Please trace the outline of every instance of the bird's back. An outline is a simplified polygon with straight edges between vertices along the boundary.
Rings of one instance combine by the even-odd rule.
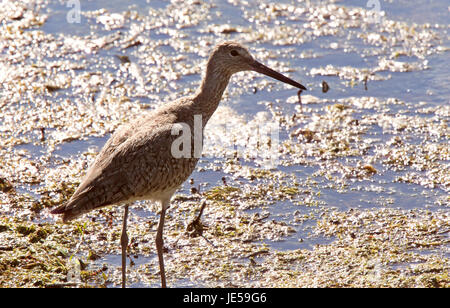
[[[186,98],[177,101],[153,112],[120,128],[114,133],[101,150],[92,166],[88,170],[86,176],[69,201],[65,204],[53,210],[53,214],[64,214],[63,220],[68,221],[94,209],[108,205],[145,199],[160,200],[170,197],[181,184],[187,179],[194,169],[198,159],[193,155],[187,158],[174,158],[171,152],[172,142],[180,136],[172,134],[173,124],[181,122],[193,126],[193,111],[192,100]]]

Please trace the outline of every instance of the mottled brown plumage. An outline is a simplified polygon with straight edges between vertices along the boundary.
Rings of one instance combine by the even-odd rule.
[[[192,96],[176,100],[117,130],[107,142],[88,171],[86,176],[69,201],[53,210],[52,214],[63,214],[63,221],[67,222],[94,209],[113,204],[130,203],[137,200],[154,200],[162,204],[160,221],[156,238],[161,273],[162,287],[166,286],[162,253],[162,233],[165,211],[169,205],[170,198],[179,187],[192,173],[198,160],[194,152],[194,146],[191,147],[191,156],[187,158],[174,158],[171,151],[172,143],[180,136],[172,134],[173,126],[178,123],[185,123],[190,127],[192,145],[194,142],[194,116],[201,116],[203,129],[217,107],[232,74],[242,71],[251,70],[260,72],[304,90],[302,85],[268,68],[256,61],[243,46],[234,42],[227,42],[217,46],[213,51],[208,61],[206,72],[199,90]],[[126,234],[126,220],[128,213],[128,205],[126,205],[122,238],[122,255],[128,241]],[[125,280],[125,264],[123,263],[123,279]]]
[[[149,199],[162,202],[169,199],[175,191],[187,178],[192,172],[197,162],[198,158],[174,158],[170,155],[172,142],[179,136],[171,134],[173,124],[181,122],[191,124],[193,118],[187,114],[192,108],[193,101],[189,99],[181,99],[119,129],[107,142],[88,171],[86,176],[67,204],[55,209],[52,213],[62,213],[64,223],[96,208],[119,203],[128,203],[137,200]]]

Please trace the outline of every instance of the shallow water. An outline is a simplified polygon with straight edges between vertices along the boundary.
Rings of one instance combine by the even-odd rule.
[[[255,160],[242,158],[227,165],[224,153],[214,134],[230,121],[231,132],[224,140],[241,133],[243,137],[251,135],[252,125],[265,125],[256,115],[266,112],[272,122],[297,114],[297,119],[279,132],[281,141],[308,146],[313,154],[295,152],[284,156],[274,170],[294,178],[308,193],[275,199],[262,207],[242,210],[248,214],[268,212],[270,218],[287,224],[296,231],[279,239],[259,241],[276,250],[312,249],[316,244],[329,244],[335,238],[312,233],[322,212],[390,208],[407,211],[420,209],[448,212],[450,180],[448,123],[450,96],[448,68],[450,64],[448,21],[450,7],[446,1],[379,1],[384,14],[378,23],[344,17],[335,12],[331,5],[356,10],[367,9],[366,1],[283,1],[276,4],[269,1],[249,1],[241,7],[232,1],[189,2],[184,15],[176,11],[183,8],[182,1],[82,1],[80,23],[68,23],[66,1],[43,1],[39,12],[48,18],[40,25],[33,26],[51,37],[19,48],[35,55],[6,65],[13,70],[23,65],[46,65],[62,60],[64,69],[21,74],[39,88],[54,84],[60,88],[53,92],[35,90],[17,94],[10,85],[0,87],[3,98],[0,105],[4,112],[1,128],[4,150],[53,171],[45,175],[48,183],[21,183],[21,170],[12,179],[18,192],[27,192],[38,197],[60,172],[62,181],[79,181],[82,172],[117,127],[132,118],[167,101],[193,92],[198,85],[208,52],[215,43],[225,40],[236,40],[244,42],[257,58],[305,85],[303,113],[299,113],[295,89],[255,74],[239,73],[232,79],[219,110],[207,128],[213,141],[192,176],[194,186],[201,185],[201,192],[223,184],[223,177],[230,186],[251,187],[257,183],[271,183],[272,177],[262,178],[255,182],[239,173],[239,166],[260,167]],[[349,139],[335,141],[337,150],[326,156],[316,155],[320,147],[301,138],[288,137],[297,129],[315,131],[319,140],[349,134]],[[119,266],[121,259],[112,253],[95,262]],[[138,208],[131,211],[140,218],[155,219],[154,213]],[[348,147],[357,149],[367,138],[372,140],[367,150],[351,154]],[[14,114],[23,125],[19,132],[11,130]],[[192,185],[187,181],[180,190],[180,195],[189,196]],[[0,54],[2,62],[7,62],[12,53],[5,46]],[[185,280],[179,280],[174,286],[202,286]],[[1,178],[9,178],[15,173],[5,167],[0,174]],[[45,142],[40,142],[41,135],[35,127],[45,127]],[[437,252],[449,258],[448,243]],[[360,103],[363,97],[373,97],[372,105]],[[322,92],[322,81],[326,81],[331,89],[327,93]],[[363,173],[366,165],[377,170],[374,174]],[[38,114],[31,116],[21,111],[34,108]],[[318,133],[326,122],[331,133]],[[310,214],[311,218],[295,222],[295,217]],[[130,64],[120,62],[118,56],[128,56]],[[2,77],[10,83],[11,69]],[[332,26],[334,12],[340,24]],[[34,219],[49,221],[45,215]],[[317,102],[307,102],[310,94]],[[62,45],[50,45],[51,39]],[[334,123],[330,117],[343,119]],[[295,11],[297,7],[311,12]],[[142,263],[150,259],[141,256]],[[41,51],[31,49],[43,46]]]

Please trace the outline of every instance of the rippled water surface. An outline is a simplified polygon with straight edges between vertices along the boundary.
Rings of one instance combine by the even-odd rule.
[[[437,237],[432,244],[407,244],[405,249],[419,248],[417,259],[429,255],[449,259],[449,217],[450,159],[449,132],[450,98],[449,7],[447,1],[380,1],[380,15],[364,1],[188,1],[81,1],[79,21],[67,22],[76,12],[63,1],[10,2],[0,13],[4,21],[0,43],[0,111],[0,180],[3,224],[14,216],[34,223],[55,224],[47,209],[66,200],[81,179],[86,169],[114,130],[134,118],[176,98],[194,93],[200,82],[207,58],[214,45],[225,40],[235,40],[245,44],[258,60],[307,86],[299,105],[296,89],[255,73],[243,72],[233,76],[219,108],[206,128],[204,154],[190,180],[182,186],[170,210],[166,232],[168,275],[171,286],[243,286],[247,276],[256,286],[263,285],[266,278],[241,270],[255,262],[263,264],[299,250],[314,251],[315,247],[331,245],[338,239],[358,237],[358,231],[372,236],[381,230],[418,223]],[[117,235],[120,229],[121,208],[109,208],[100,214],[96,211],[85,217],[96,218],[95,224],[70,238],[81,243],[76,255],[83,259],[89,251],[97,251],[100,258],[92,258],[89,270],[110,267],[108,286],[116,286],[120,261]],[[155,208],[144,202],[132,207],[130,259],[136,258],[130,272],[131,286],[158,286],[157,261],[153,247],[157,218]],[[204,238],[190,240],[183,236],[184,228],[203,198],[210,200],[204,217],[208,228]],[[256,133],[271,125],[277,126],[276,165],[267,169],[267,152],[260,147],[270,137]],[[208,249],[229,249],[230,253],[222,263],[224,273],[208,267],[204,253]],[[202,255],[206,274],[191,274],[188,268],[196,257]],[[420,227],[407,229],[405,238],[420,237]],[[409,264],[414,261],[398,259],[395,271]],[[329,92],[322,91],[324,82],[330,87]],[[244,257],[263,250],[250,259]],[[448,273],[448,263],[441,271]],[[227,241],[228,248],[219,246]]]

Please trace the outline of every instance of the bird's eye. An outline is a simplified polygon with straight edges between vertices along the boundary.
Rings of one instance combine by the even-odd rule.
[[[238,56],[239,52],[238,54],[238,51],[234,50],[231,50],[230,53],[231,57],[232,55],[233,57]]]

